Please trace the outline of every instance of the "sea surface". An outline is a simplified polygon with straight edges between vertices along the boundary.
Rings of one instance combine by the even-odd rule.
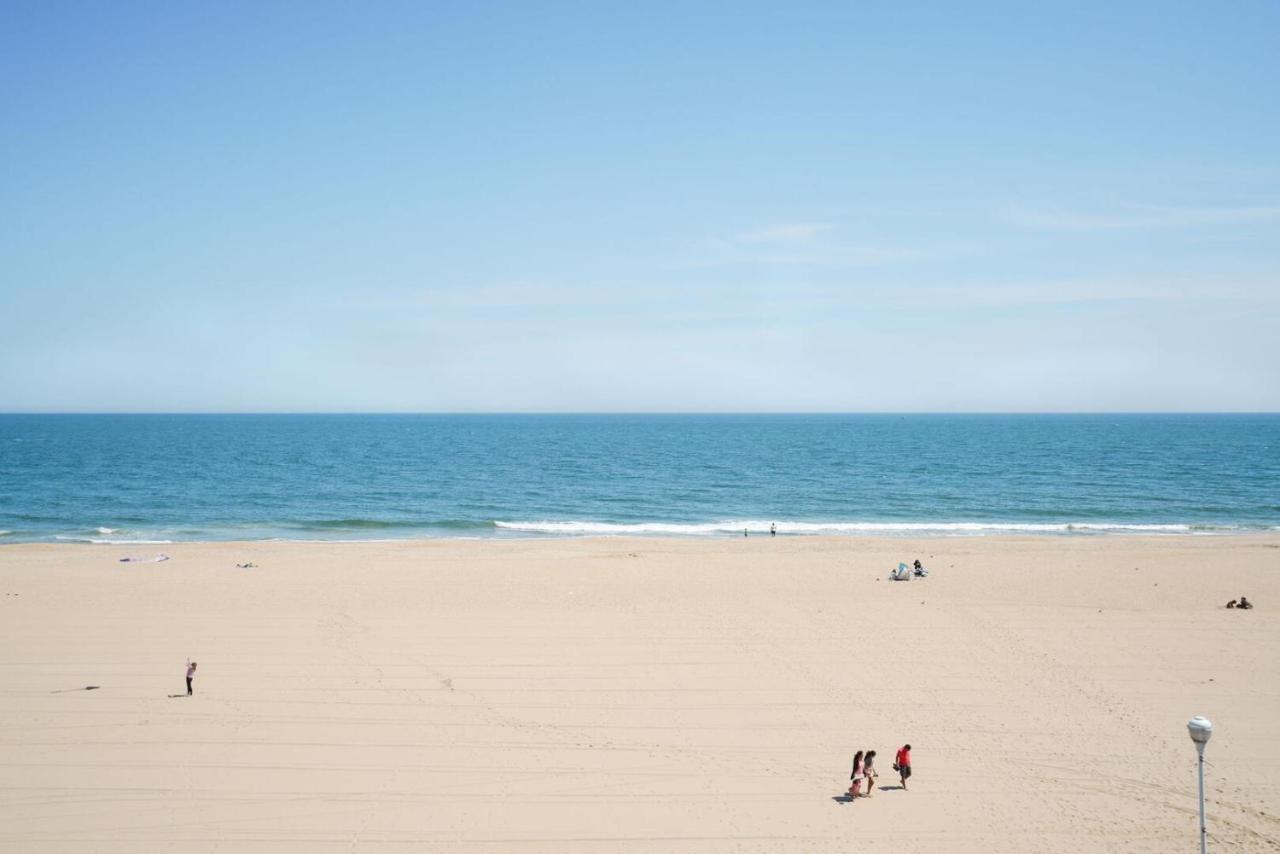
[[[765,533],[776,522],[779,534],[966,535],[1021,533],[1090,536],[1112,533],[1223,533],[1280,529],[1280,415],[883,415],[0,415],[0,543],[40,541],[128,543],[244,539],[342,540],[435,537],[520,537],[619,534],[734,536]]]

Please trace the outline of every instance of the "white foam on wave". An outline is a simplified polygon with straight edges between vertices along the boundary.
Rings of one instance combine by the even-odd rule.
[[[95,544],[121,545],[158,544],[172,544],[174,540],[160,539],[112,539],[88,537],[55,535],[53,539],[60,541]]]
[[[107,535],[117,533],[120,529],[105,527],[97,527],[95,530],[96,533],[103,535]]]
[[[768,522],[761,528],[757,527],[762,523],[734,523],[730,522],[698,524],[658,523],[613,523],[578,521],[525,521],[503,522],[499,521],[494,523],[497,528],[524,532],[568,535],[585,534],[656,534],[701,535],[742,531],[746,526],[767,532]]]
[[[650,534],[692,536],[751,533],[768,533],[772,524],[776,524],[778,533],[814,535],[829,534],[914,534],[971,535],[1001,533],[1066,534],[1077,532],[1102,533],[1187,533],[1197,530],[1229,531],[1238,529],[1234,526],[1194,526],[1187,524],[1148,524],[1108,522],[1049,523],[993,522],[867,522],[863,521],[827,522],[774,522],[757,520],[730,520],[706,523],[666,523],[662,522],[620,523],[585,521],[545,521],[498,521],[494,523],[497,528],[516,532],[561,535],[638,535]]]

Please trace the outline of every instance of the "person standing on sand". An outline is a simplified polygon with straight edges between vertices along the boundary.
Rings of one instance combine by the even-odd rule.
[[[895,758],[894,767],[900,775],[901,789],[907,790],[907,781],[911,775],[911,758],[910,756],[911,744],[906,744],[898,750]]]
[[[877,775],[874,766],[874,760],[876,753],[873,749],[866,752],[864,760],[864,775],[866,782],[866,792],[865,797],[871,797]]]
[[[770,536],[776,536],[777,530],[776,523],[771,523],[770,530]]]
[[[193,696],[193,681],[197,668],[197,663],[193,661],[188,661],[186,673],[186,678],[187,696]]]
[[[859,750],[854,756],[851,777],[851,783],[849,789],[849,796],[851,799],[859,797],[861,785],[864,778],[864,774],[863,751]]]

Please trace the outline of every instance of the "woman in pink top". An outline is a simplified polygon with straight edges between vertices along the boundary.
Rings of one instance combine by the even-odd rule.
[[[193,692],[192,684],[197,668],[197,663],[193,661],[189,661],[187,667],[186,676],[187,696],[192,696]]]
[[[863,753],[860,749],[854,756],[851,777],[851,784],[849,790],[850,799],[859,797],[861,787],[864,777]]]

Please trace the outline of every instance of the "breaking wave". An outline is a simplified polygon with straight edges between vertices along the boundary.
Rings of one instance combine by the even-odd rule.
[[[1116,522],[1033,523],[1015,522],[893,522],[887,521],[775,522],[760,520],[732,520],[704,523],[679,523],[657,522],[623,523],[588,521],[496,521],[497,529],[523,533],[570,536],[609,535],[653,535],[698,536],[769,532],[772,524],[776,524],[778,533],[787,535],[946,535],[1114,533],[1149,534],[1225,533],[1245,530],[1234,525],[1151,524]]]
[[[57,541],[90,544],[129,545],[172,544],[174,540],[164,539],[146,539],[142,538],[132,539],[107,538],[80,536],[55,535],[53,539]]]

